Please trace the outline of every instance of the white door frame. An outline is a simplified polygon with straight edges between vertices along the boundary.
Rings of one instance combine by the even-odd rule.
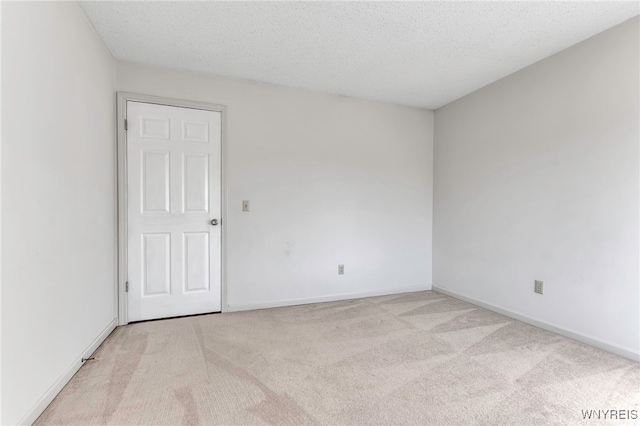
[[[118,325],[128,325],[128,312],[126,288],[128,265],[127,243],[128,239],[127,222],[127,136],[125,128],[127,101],[131,101],[177,107],[189,108],[212,111],[221,113],[221,209],[222,215],[220,224],[221,228],[221,312],[227,312],[226,259],[226,200],[226,118],[227,106],[214,104],[125,92],[117,92],[117,226],[118,230],[117,257],[117,280],[116,293],[118,321]]]

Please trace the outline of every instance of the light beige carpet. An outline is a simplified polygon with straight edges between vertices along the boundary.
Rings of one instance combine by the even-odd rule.
[[[141,323],[118,328],[95,353],[95,360],[86,363],[36,422],[36,424],[218,424],[232,425],[289,424],[360,425],[567,424],[603,424],[604,410],[640,410],[640,364],[434,292],[406,294],[236,313],[201,316]],[[600,410],[600,420],[583,420],[583,410]],[[635,420],[613,420],[614,424],[639,423]]]

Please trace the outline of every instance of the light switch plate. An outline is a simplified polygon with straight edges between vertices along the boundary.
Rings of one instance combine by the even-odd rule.
[[[242,211],[245,212],[249,212],[250,210],[250,204],[249,200],[243,200],[242,203]]]

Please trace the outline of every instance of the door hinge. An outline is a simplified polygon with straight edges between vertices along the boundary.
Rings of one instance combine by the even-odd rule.
[[[128,280],[125,284],[125,292],[128,292],[129,290],[129,285]]]
[[[128,121],[126,118],[124,121],[124,128],[126,132],[128,129]]]

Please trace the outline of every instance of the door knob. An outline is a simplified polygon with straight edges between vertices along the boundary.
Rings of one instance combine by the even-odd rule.
[[[210,222],[212,226],[217,226],[218,224],[218,220],[216,219],[212,219],[211,222]]]

